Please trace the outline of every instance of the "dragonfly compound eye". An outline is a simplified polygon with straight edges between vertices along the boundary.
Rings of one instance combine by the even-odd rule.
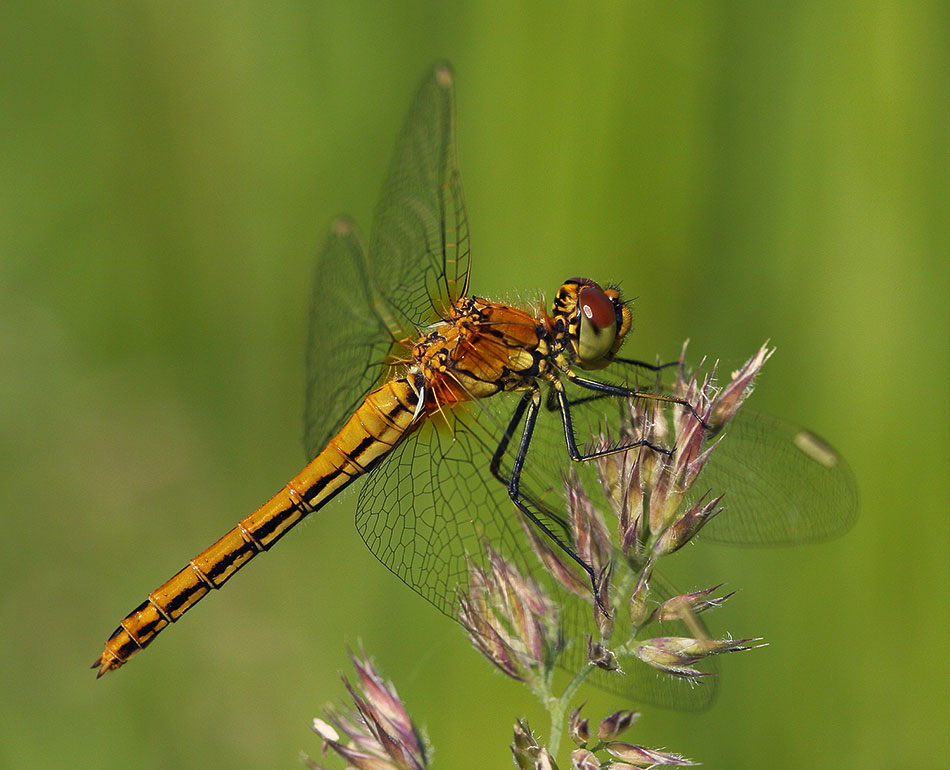
[[[611,349],[617,336],[617,310],[614,304],[599,286],[593,285],[582,288],[578,295],[579,330],[577,344],[577,354],[580,365],[595,366]]]

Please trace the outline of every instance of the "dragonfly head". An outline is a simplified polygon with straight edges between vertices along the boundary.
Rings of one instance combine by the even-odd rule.
[[[576,364],[586,369],[597,369],[605,367],[613,360],[632,324],[631,312],[615,288],[602,289],[597,283],[585,278],[571,278],[562,285],[553,303],[552,318],[563,329]]]

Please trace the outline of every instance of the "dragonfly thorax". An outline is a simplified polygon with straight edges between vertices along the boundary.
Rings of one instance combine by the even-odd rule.
[[[520,309],[470,296],[456,303],[447,317],[414,345],[413,356],[416,366],[425,378],[427,391],[433,396],[431,404],[450,404],[490,396],[502,391],[520,390],[533,387],[537,379],[547,371],[549,356],[548,333],[544,323],[533,315]]]

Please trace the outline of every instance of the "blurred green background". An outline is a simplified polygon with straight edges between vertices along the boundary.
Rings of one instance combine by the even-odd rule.
[[[687,336],[693,351],[737,364],[768,337],[778,347],[754,398],[755,407],[809,426],[833,441],[853,465],[863,498],[859,525],[843,540],[802,549],[689,548],[677,557],[685,582],[742,589],[719,618],[736,636],[766,636],[770,647],[725,661],[719,703],[700,716],[649,710],[630,738],[681,752],[713,768],[909,766],[948,754],[947,472],[950,147],[950,13],[942,3],[547,3],[515,7],[507,2],[43,3],[6,0],[0,10],[0,503],[3,519],[0,597],[0,766],[297,768],[297,752],[320,750],[307,725],[324,701],[340,699],[346,645],[362,640],[429,732],[441,768],[505,767],[514,716],[547,726],[525,691],[489,671],[454,626],[387,573],[363,547],[352,525],[353,494],[325,509],[121,671],[97,682],[88,668],[118,620],[152,589],[281,486],[301,465],[303,354],[311,264],[332,216],[348,211],[367,229],[392,146],[419,77],[436,58],[449,58],[457,73],[460,157],[473,236],[473,288],[482,295],[534,300],[574,274],[620,283],[638,302],[630,355],[671,358]],[[591,691],[590,716],[624,705]]]

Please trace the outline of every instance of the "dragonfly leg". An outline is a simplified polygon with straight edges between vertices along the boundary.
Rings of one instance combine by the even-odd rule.
[[[710,427],[687,399],[644,391],[640,391],[587,379],[579,376],[575,372],[568,370],[565,374],[571,382],[585,389],[608,395],[629,398],[639,398],[678,404],[686,408],[690,413],[706,430]]]
[[[607,609],[602,604],[597,591],[597,578],[592,567],[579,556],[529,508],[520,492],[520,477],[527,455],[541,403],[541,390],[536,388],[524,394],[518,404],[501,441],[492,458],[491,471],[496,478],[506,485],[510,499],[519,510],[562,551],[588,574],[590,580],[595,601],[605,616],[609,616]],[[506,479],[500,469],[501,460],[507,449],[517,427],[525,413],[527,414],[517,453],[514,459],[510,476]]]
[[[532,401],[532,392],[528,391],[523,395],[518,404],[506,429],[504,434],[495,451],[491,460],[490,469],[493,476],[507,486],[508,486],[509,479],[503,476],[500,469],[501,460],[507,451],[508,447],[529,403]]]
[[[585,461],[637,448],[644,447],[668,456],[673,454],[673,449],[661,447],[645,439],[635,441],[586,454],[581,453],[577,445],[570,412],[571,404],[560,381],[556,380],[552,385],[552,391],[555,395],[561,414],[567,448],[571,459],[578,462]]]
[[[640,360],[623,358],[619,357],[614,357],[611,361],[618,363],[635,366],[636,367],[646,369],[654,372],[658,372],[666,368],[677,366],[680,364],[680,361],[674,361],[661,364],[651,364]]]
[[[614,362],[645,369],[657,373],[668,368],[677,366],[681,363],[679,360],[660,364],[650,364],[640,360],[615,357],[611,360]],[[614,394],[602,393],[574,399],[569,401],[570,405],[573,406],[605,399],[603,398],[614,397]],[[553,389],[548,392],[545,406],[547,410],[552,411],[559,410],[559,404]]]

